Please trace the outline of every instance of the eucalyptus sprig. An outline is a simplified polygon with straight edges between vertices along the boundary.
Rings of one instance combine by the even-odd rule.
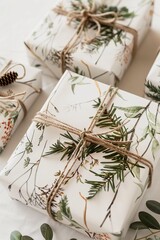
[[[45,223],[40,226],[40,230],[42,235],[45,240],[52,240],[53,238],[53,233],[52,228],[47,224]],[[23,235],[18,231],[13,231],[10,236],[10,240],[34,240],[33,238],[27,235]]]
[[[130,228],[136,230],[136,235],[134,238],[134,240],[144,240],[142,239],[150,240],[154,239],[159,240],[160,230],[160,223],[159,219],[160,211],[160,202],[153,200],[148,200],[147,202],[146,200],[146,205],[147,209],[151,211],[154,215],[151,214],[147,211],[140,211],[138,214],[139,220],[134,222],[130,225]],[[141,236],[142,237],[138,237],[138,233],[143,231],[146,230]]]
[[[41,233],[43,237],[43,239],[48,240],[52,240],[53,238],[53,233],[52,228],[47,224],[45,223],[41,225],[40,228]],[[10,235],[10,240],[34,240],[33,238],[27,235],[23,235],[18,231],[13,231]],[[69,240],[77,240],[76,238],[72,238]]]

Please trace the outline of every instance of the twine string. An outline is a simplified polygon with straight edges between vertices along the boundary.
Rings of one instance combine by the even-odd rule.
[[[115,143],[115,141],[100,138],[101,134],[97,133],[92,133],[93,129],[96,125],[97,122],[99,118],[111,102],[113,98],[117,92],[118,88],[113,88],[115,89],[111,91],[110,92],[111,88],[110,86],[104,97],[95,115],[90,123],[89,127],[83,131],[80,130],[70,125],[58,120],[55,118],[44,113],[39,112],[32,121],[42,123],[48,126],[52,126],[57,128],[63,130],[70,132],[79,136],[80,140],[76,146],[76,147],[72,154],[68,160],[64,168],[56,182],[55,185],[50,194],[47,201],[47,210],[49,215],[52,216],[52,211],[51,209],[52,203],[57,193],[61,187],[66,182],[69,175],[73,169],[74,165],[79,161],[85,147],[88,142],[103,146],[103,147],[108,148],[121,154],[126,157],[134,159],[137,162],[141,163],[149,168],[149,175],[148,188],[151,184],[152,180],[153,166],[151,162],[139,155],[131,152],[124,148],[124,145],[130,143],[130,141],[128,142],[123,142],[123,141]],[[81,165],[83,160],[81,160],[79,164]],[[123,143],[123,147],[120,147],[122,144]]]
[[[21,77],[17,77],[18,81],[19,80],[24,78],[26,74],[26,70],[24,65],[19,63],[12,65],[12,60],[10,60],[10,62],[9,60],[7,64],[6,62],[6,64],[0,71],[0,77],[4,75],[5,74],[6,74],[12,69],[18,66],[21,66],[23,70],[23,73]]]
[[[60,56],[61,64],[61,68],[63,73],[66,69],[66,56],[77,44],[78,39],[80,38],[88,22],[94,22],[97,28],[95,34],[92,38],[86,37],[84,40],[85,43],[89,44],[93,41],[99,36],[100,36],[101,28],[102,25],[110,26],[116,29],[119,29],[129,33],[133,35],[133,46],[132,55],[134,55],[136,51],[138,38],[138,34],[136,30],[128,26],[126,26],[117,22],[119,20],[123,20],[122,16],[118,16],[118,13],[111,11],[103,13],[96,13],[96,5],[94,0],[93,3],[90,7],[88,5],[88,7],[83,4],[84,9],[82,11],[76,10],[78,11],[67,11],[61,6],[57,6],[57,7],[53,9],[56,13],[67,17],[68,23],[69,24],[74,20],[78,20],[80,21],[75,33],[66,45],[61,52],[61,58]]]

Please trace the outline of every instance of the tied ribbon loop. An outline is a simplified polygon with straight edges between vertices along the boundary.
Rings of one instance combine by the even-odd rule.
[[[17,75],[17,80],[23,79],[24,78],[26,74],[26,70],[23,64],[18,64],[20,63],[16,64],[15,63],[12,67],[12,60],[11,60],[7,63],[6,64],[0,71],[0,78],[6,74],[12,69],[18,66],[21,66],[23,69],[23,73],[21,77],[18,77]]]
[[[99,107],[88,128],[82,131],[51,116],[49,116],[45,113],[38,112],[32,121],[44,124],[47,126],[55,127],[59,129],[64,130],[77,135],[81,138],[76,147],[74,151],[68,160],[64,168],[56,182],[55,185],[50,194],[47,201],[47,209],[48,213],[52,218],[52,203],[55,198],[57,193],[63,184],[67,183],[69,176],[74,170],[73,169],[78,163],[79,167],[82,163],[83,159],[79,161],[83,153],[83,151],[87,143],[94,143],[110,149],[113,150],[122,155],[135,160],[135,162],[141,163],[149,168],[149,178],[148,187],[151,185],[152,179],[153,166],[151,162],[141,156],[138,155],[127,150],[128,144],[130,144],[130,141],[126,142],[122,141],[117,141],[107,140],[99,137],[104,134],[98,134],[92,132],[94,127],[95,127],[97,122],[105,110],[111,102],[116,93],[119,90],[116,88],[110,92],[111,88],[110,86],[104,97]]]
[[[94,0],[92,4],[88,7],[83,4],[83,10],[79,11],[80,10],[74,11],[69,11],[65,10],[62,6],[58,6],[53,9],[56,13],[67,17],[68,21],[68,25],[69,24],[74,20],[76,20],[80,21],[75,33],[66,45],[61,52],[61,57],[60,55],[61,63],[61,68],[63,73],[67,69],[66,64],[66,56],[77,44],[78,39],[79,39],[87,25],[88,22],[94,22],[97,28],[95,34],[92,38],[86,37],[84,40],[85,43],[89,44],[93,41],[99,36],[101,35],[101,26],[103,25],[113,27],[113,28],[122,30],[133,35],[133,46],[132,55],[134,55],[136,51],[137,48],[138,34],[136,30],[128,26],[126,26],[116,21],[121,20],[123,20],[123,17],[118,15],[119,14],[113,11],[109,11],[102,13],[96,13],[98,6],[97,8]]]
[[[25,117],[27,113],[27,110],[25,105],[21,99],[19,98],[23,98],[25,96],[26,92],[16,93],[18,94],[6,93],[0,92],[0,108],[6,111],[11,113],[15,111],[21,106],[22,109],[24,114],[23,117]],[[19,80],[24,78],[26,74],[26,70],[23,64],[16,64],[12,65],[12,60],[10,60],[2,69],[0,72],[0,78],[4,76],[6,74],[12,69],[17,66],[21,66],[23,70],[23,73],[21,77],[16,76],[18,77],[15,79]],[[1,88],[3,88],[2,86]]]

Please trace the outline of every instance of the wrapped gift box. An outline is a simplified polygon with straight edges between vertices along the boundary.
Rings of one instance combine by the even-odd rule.
[[[145,97],[152,100],[159,102],[160,100],[160,51],[157,56],[149,73],[146,79],[145,84]]]
[[[22,65],[8,60],[0,57],[0,71],[1,75],[0,82],[1,83],[0,90],[0,152],[2,152],[8,141],[11,136],[20,123],[27,113],[27,112],[34,102],[38,96],[40,92],[41,80],[41,71],[35,68]],[[21,79],[17,80],[15,74],[18,74],[17,78],[23,78]],[[2,73],[4,68],[4,74]]]
[[[157,164],[159,157],[160,142],[159,129],[159,106],[156,102],[151,102],[145,99],[77,74],[70,71],[66,71],[40,111],[35,117],[31,125],[9,160],[8,163],[2,171],[0,179],[6,186],[11,197],[46,214],[48,212],[51,217],[60,222],[76,229],[96,239],[123,239],[137,207],[147,186],[150,184],[152,168]]]
[[[36,56],[36,58],[42,62],[59,78],[66,68],[67,69],[108,84],[115,85],[117,81],[121,79],[131,60],[136,50],[137,46],[141,43],[149,28],[151,22],[153,7],[153,1],[147,1],[137,0],[133,1],[123,0],[122,1],[116,0],[112,1],[108,0],[102,1],[84,1],[84,4],[76,0],[74,1],[58,1],[57,5],[54,7],[27,38],[25,42],[30,56]],[[93,13],[97,15],[103,13],[110,13],[110,15],[106,15],[101,19],[93,18],[96,16],[89,17],[85,24],[84,29],[79,28],[83,17],[86,17],[86,9],[89,9],[89,14],[92,13],[92,8],[93,4],[96,4],[95,9]],[[97,21],[103,20],[108,23],[100,24],[100,30]],[[68,15],[72,21],[68,25]],[[62,8],[56,11],[57,6]],[[78,14],[77,19],[73,14]],[[114,15],[116,12],[117,16]]]

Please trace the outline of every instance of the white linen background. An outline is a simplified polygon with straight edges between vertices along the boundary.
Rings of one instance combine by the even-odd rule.
[[[28,63],[26,52],[23,42],[27,35],[31,32],[34,27],[46,14],[48,10],[52,8],[56,0],[0,0],[0,56],[2,56],[26,64]],[[45,222],[50,224],[54,231],[54,240],[70,240],[70,238],[77,238],[77,240],[87,240],[88,238],[56,222],[55,223],[46,216],[16,201],[11,200],[6,190],[0,182],[0,240],[9,240],[10,233],[14,230],[19,230],[23,234],[32,236],[35,240],[40,238],[41,234],[39,229],[41,224]],[[156,55],[158,47],[160,46],[160,0],[155,0],[155,6],[152,24],[148,34],[138,50],[136,55],[133,60],[125,75],[121,81],[118,87],[124,90],[131,92],[140,96],[144,96],[144,81],[152,65]],[[6,148],[0,156],[0,170],[5,165],[11,154],[18,143],[23,136],[29,126],[34,115],[41,107],[58,81],[53,77],[46,75],[44,70],[43,75],[43,84],[42,86],[43,90],[40,96],[28,113],[26,117],[13,135]],[[129,236],[126,240],[132,239]],[[157,181],[155,178],[154,180],[157,185]],[[156,192],[154,188],[153,190],[154,194]],[[160,192],[159,194],[159,201],[160,199]]]

